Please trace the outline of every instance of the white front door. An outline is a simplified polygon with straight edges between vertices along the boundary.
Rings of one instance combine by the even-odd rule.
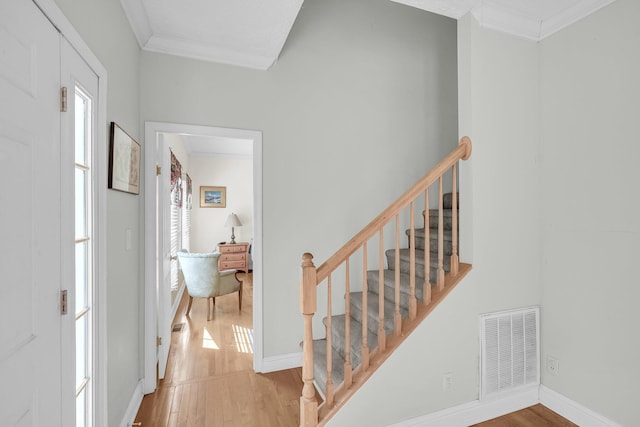
[[[23,0],[1,0],[0,6],[0,128],[0,284],[3,306],[0,312],[0,418],[3,426],[61,426],[61,371],[60,340],[61,241],[60,96],[60,35],[32,2]]]
[[[62,128],[61,158],[62,216],[62,284],[68,294],[68,313],[62,317],[62,418],[62,426],[90,427],[96,425],[96,374],[99,355],[96,350],[97,322],[96,285],[97,281],[97,224],[94,220],[98,193],[96,168],[98,156],[97,137],[98,76],[63,37],[61,44],[61,83],[67,93],[67,109],[61,114]]]

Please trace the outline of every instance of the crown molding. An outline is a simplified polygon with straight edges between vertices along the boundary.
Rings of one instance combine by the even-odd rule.
[[[153,32],[145,9],[142,1],[134,0],[120,0],[121,5],[137,40],[140,47],[144,48],[148,41],[152,36]]]
[[[536,41],[540,41],[540,29],[543,22],[541,18],[513,9],[508,9],[497,4],[484,1],[471,10],[472,14],[482,27],[509,34],[531,40]]]
[[[616,0],[580,0],[568,6],[557,3],[556,12],[552,10],[535,14],[511,5],[507,1],[481,0],[390,0],[395,2],[422,9],[434,13],[452,18],[459,19],[468,13],[472,14],[482,27],[506,33],[534,41],[539,41],[560,30],[584,18]]]
[[[598,10],[610,4],[616,0],[583,0],[572,7],[543,21],[541,26],[540,35],[540,40],[541,40],[559,31],[584,18]]]
[[[452,18],[457,20],[468,13],[472,9],[476,6],[481,3],[482,0],[392,0],[390,1],[410,6],[434,13]]]
[[[142,48],[147,51],[162,53],[206,61],[238,66],[251,68],[261,70],[266,70],[272,66],[277,58],[251,53],[241,52],[236,49],[229,49],[188,40],[152,35],[147,42]]]

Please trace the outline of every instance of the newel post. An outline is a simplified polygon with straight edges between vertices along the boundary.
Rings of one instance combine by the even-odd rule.
[[[312,321],[317,308],[316,279],[316,268],[313,262],[313,256],[309,253],[305,253],[302,258],[302,279],[300,283],[300,306],[304,321],[303,354],[302,379],[304,383],[300,400],[300,427],[316,426],[318,422],[318,406],[315,389],[313,383],[314,378],[313,357],[313,344]]]

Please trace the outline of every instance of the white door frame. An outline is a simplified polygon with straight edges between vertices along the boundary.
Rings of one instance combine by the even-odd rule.
[[[263,314],[262,295],[262,132],[258,131],[195,125],[155,122],[146,122],[144,146],[145,156],[145,299],[144,394],[152,393],[156,388],[156,336],[160,334],[156,331],[157,307],[156,282],[157,278],[156,257],[158,250],[156,206],[157,183],[156,178],[157,136],[161,132],[210,136],[217,136],[242,139],[249,139],[253,141],[253,189],[254,235],[252,250],[254,268],[253,285],[254,352],[253,363],[255,372],[263,372],[263,337],[262,318]]]
[[[96,306],[95,325],[96,364],[95,368],[95,417],[97,425],[108,425],[107,372],[107,363],[106,359],[107,351],[107,262],[106,225],[107,158],[107,150],[96,150],[95,155],[95,209],[94,214],[96,226],[95,247],[95,289]],[[47,18],[77,52],[95,73],[98,77],[96,136],[96,147],[107,147],[107,72],[105,68],[60,9],[54,0],[33,0]]]

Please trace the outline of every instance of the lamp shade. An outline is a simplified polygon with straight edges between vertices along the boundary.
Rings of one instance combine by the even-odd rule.
[[[232,213],[227,217],[224,227],[227,228],[242,226],[242,224],[236,214]]]

